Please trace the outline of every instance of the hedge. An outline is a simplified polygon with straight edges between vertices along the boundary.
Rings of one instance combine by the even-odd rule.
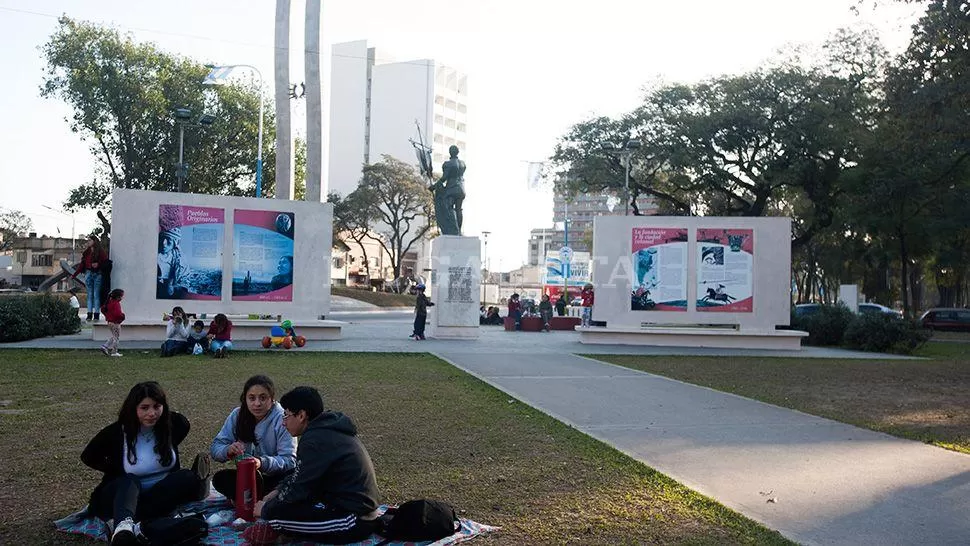
[[[931,334],[923,329],[916,323],[888,313],[860,314],[851,322],[845,332],[844,341],[845,345],[850,348],[867,351],[909,354],[921,346],[930,338]]]
[[[68,301],[63,298],[46,293],[44,294],[0,297],[0,342],[17,342],[47,336],[76,333],[80,328],[80,320],[77,310],[70,307]]]

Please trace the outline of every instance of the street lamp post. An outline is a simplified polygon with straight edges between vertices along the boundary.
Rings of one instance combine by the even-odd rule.
[[[482,232],[484,243],[484,247],[482,263],[483,263],[483,268],[488,272],[487,252],[487,248],[488,236],[492,232],[488,231],[484,231]]]
[[[256,168],[256,198],[261,197],[263,162],[262,154],[263,136],[264,101],[263,88],[263,79],[260,71],[255,67],[251,65],[242,64],[221,66],[207,65],[210,69],[210,72],[203,81],[204,84],[213,85],[218,85],[225,82],[232,70],[239,68],[244,68],[252,70],[255,74],[258,80],[258,84],[260,100],[258,127],[258,142]]]
[[[630,164],[633,153],[642,146],[640,141],[631,139],[626,141],[623,145],[618,146],[613,143],[607,143],[603,145],[603,149],[608,153],[620,155],[622,157],[625,171],[624,184],[625,216],[629,215],[630,194],[629,185]]]
[[[72,221],[71,240],[71,260],[72,266],[75,262],[76,241],[75,236],[75,219],[73,214],[68,214],[62,211],[58,210],[46,205],[42,205],[42,207],[57,213],[70,217]]]
[[[184,130],[186,126],[195,127],[203,127],[208,126],[215,122],[215,116],[203,113],[199,118],[196,123],[189,123],[193,115],[191,108],[175,108],[174,114],[179,127],[179,159],[177,167],[177,192],[183,192],[185,181],[187,177],[188,166],[184,161]]]

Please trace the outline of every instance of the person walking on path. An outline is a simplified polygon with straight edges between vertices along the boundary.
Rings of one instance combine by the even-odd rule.
[[[125,319],[125,315],[122,310],[121,306],[121,302],[124,296],[124,290],[120,289],[114,289],[109,293],[108,300],[102,307],[102,311],[109,328],[110,334],[109,338],[101,348],[102,352],[106,355],[114,357],[120,357],[123,355],[118,352],[118,348],[120,340],[121,324]]]
[[[415,306],[415,318],[412,336],[415,340],[425,340],[425,327],[427,319],[427,308],[435,305],[425,294],[425,284],[420,284],[416,286],[417,296]]]
[[[89,236],[80,261],[71,279],[76,279],[81,273],[85,273],[84,283],[86,287],[87,311],[87,322],[100,320],[101,296],[100,292],[103,281],[101,266],[109,257],[103,249],[99,238],[93,234]]]
[[[550,322],[552,317],[553,309],[549,294],[543,294],[539,306],[539,313],[543,321],[544,326],[544,330],[548,332],[550,329]]]

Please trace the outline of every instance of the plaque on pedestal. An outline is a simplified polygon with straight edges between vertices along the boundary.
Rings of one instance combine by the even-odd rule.
[[[473,339],[479,337],[479,316],[481,276],[480,242],[478,237],[442,235],[432,240],[431,265],[432,272],[429,296],[435,304],[429,311],[428,337],[440,339]]]

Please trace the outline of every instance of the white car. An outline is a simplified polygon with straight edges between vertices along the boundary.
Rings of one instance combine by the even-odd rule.
[[[873,303],[860,303],[858,306],[858,311],[863,314],[874,313],[884,313],[898,316],[902,316],[901,312],[879,304]]]

